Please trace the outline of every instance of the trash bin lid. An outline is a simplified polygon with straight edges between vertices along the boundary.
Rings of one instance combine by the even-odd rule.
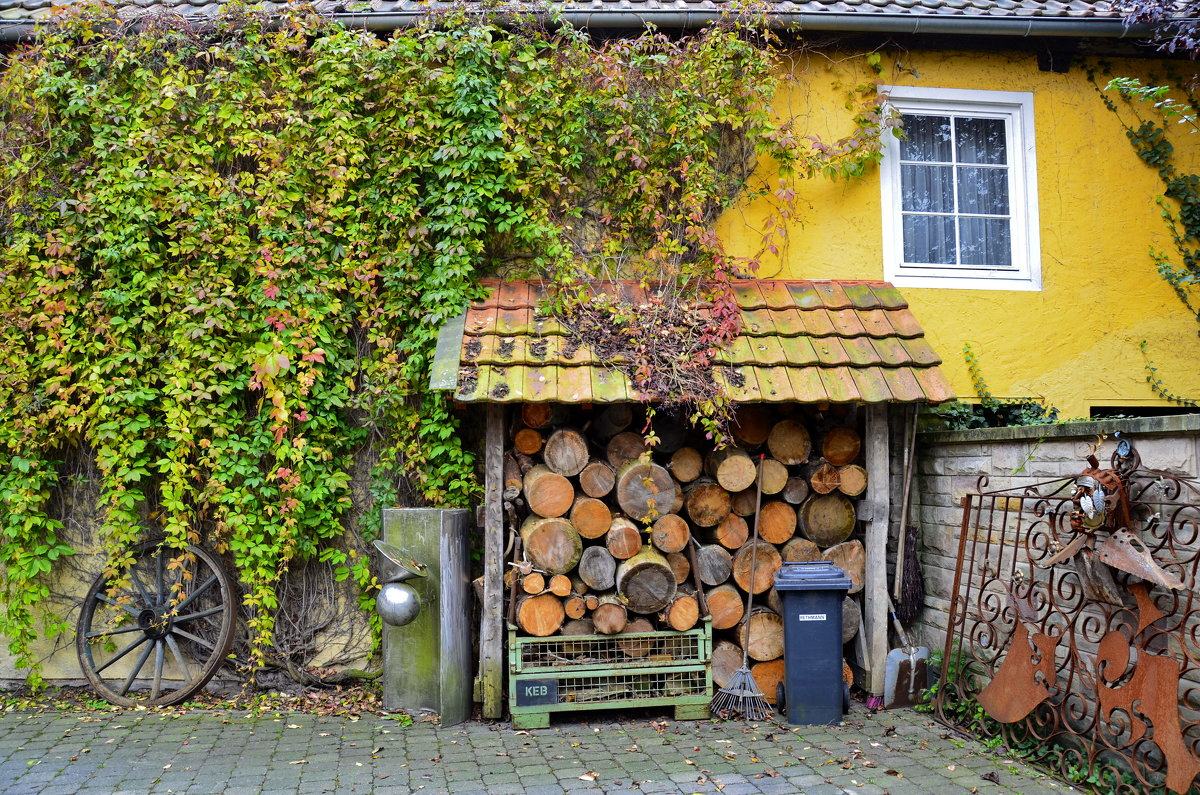
[[[841,568],[825,561],[813,562],[785,562],[775,575],[775,587],[778,591],[815,590],[848,590],[852,585],[851,579]]]

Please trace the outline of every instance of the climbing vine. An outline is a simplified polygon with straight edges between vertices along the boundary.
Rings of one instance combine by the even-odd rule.
[[[771,112],[777,43],[761,31],[732,21],[678,41],[656,34],[598,43],[569,28],[501,27],[460,16],[437,17],[385,39],[340,27],[302,7],[274,19],[232,4],[208,28],[161,16],[124,26],[110,7],[82,5],[40,30],[38,42],[8,54],[0,80],[0,516],[4,598],[0,628],[35,684],[33,609],[46,593],[41,581],[55,560],[72,552],[50,507],[65,451],[84,449],[95,461],[102,519],[99,536],[111,577],[122,578],[140,541],[159,537],[177,549],[203,541],[231,557],[243,586],[252,671],[277,662],[273,648],[281,580],[292,567],[315,560],[357,584],[365,605],[376,587],[365,551],[382,506],[400,501],[463,505],[478,495],[473,462],[448,399],[426,387],[437,330],[481,294],[482,275],[543,276],[556,286],[553,310],[587,336],[600,324],[632,349],[630,377],[649,394],[681,394],[716,430],[727,403],[709,375],[716,347],[738,333],[729,279],[756,266],[727,256],[711,228],[715,217],[748,192],[772,197],[778,209],[762,245],[773,248],[793,207],[792,176],[858,176],[880,155],[882,100],[869,79],[855,90],[852,134],[830,145],[800,136]],[[662,312],[588,302],[587,282],[622,277],[651,285]],[[353,507],[355,458],[366,445],[378,452],[363,516]],[[754,168],[768,160],[777,182],[757,185]],[[662,347],[666,327],[682,330],[674,347]]]

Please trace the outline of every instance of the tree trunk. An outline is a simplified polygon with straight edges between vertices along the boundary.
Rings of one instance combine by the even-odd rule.
[[[804,473],[810,483],[811,491],[817,494],[828,494],[837,490],[840,484],[840,475],[837,469],[829,463],[818,461],[804,467]]]
[[[570,577],[565,574],[555,574],[549,580],[547,587],[550,592],[560,597],[567,597],[573,593],[573,589]]]
[[[852,464],[839,468],[839,490],[848,496],[855,497],[859,496],[866,490],[867,482],[867,473],[863,467]]]
[[[563,606],[565,615],[567,619],[581,619],[586,613],[586,603],[584,597],[578,594],[570,594],[563,599]]]
[[[625,628],[628,618],[626,607],[621,603],[615,594],[609,593],[598,596],[598,604],[591,614],[596,634],[612,635],[619,633]]]
[[[644,545],[640,552],[618,565],[616,575],[616,592],[620,599],[632,612],[640,614],[654,614],[665,608],[675,596],[676,590],[675,575],[664,556],[649,545]]]
[[[732,560],[729,552],[719,545],[702,545],[696,551],[696,570],[701,581],[704,585],[715,586],[724,583],[729,577],[732,571]]]
[[[563,623],[565,615],[561,599],[553,594],[546,593],[538,595],[527,595],[519,598],[516,610],[517,625],[529,635],[537,637],[545,637],[557,632]]]
[[[730,430],[735,439],[748,448],[756,447],[767,441],[772,425],[772,414],[769,409],[755,405],[744,405],[738,408],[730,425]]]
[[[672,455],[668,467],[675,478],[682,483],[688,483],[699,477],[703,470],[703,457],[692,447],[682,447]]]
[[[848,596],[844,598],[842,608],[842,641],[844,645],[855,637],[858,633],[861,620],[861,610],[857,602],[854,598]]]
[[[691,573],[691,569],[690,562],[687,555],[683,552],[671,552],[665,556],[674,574],[677,585],[683,584],[687,580]]]
[[[794,465],[801,464],[807,461],[812,450],[811,439],[807,430],[798,421],[787,419],[776,423],[771,430],[767,442],[771,456],[784,465]]]
[[[753,516],[756,510],[757,496],[755,489],[750,488],[731,495],[731,512],[742,517],[748,517]]]
[[[740,647],[728,640],[721,640],[714,645],[712,656],[712,675],[714,683],[718,688],[727,686],[743,663],[743,653]]]
[[[764,495],[775,495],[783,491],[788,481],[789,475],[786,465],[774,459],[767,458],[762,461],[762,490]]]
[[[628,656],[634,658],[642,658],[648,656],[653,650],[657,642],[654,638],[632,638],[617,640],[617,646]],[[654,631],[654,627],[649,620],[643,617],[639,617],[628,622],[620,634],[625,635],[636,633],[645,633]]]
[[[785,663],[782,658],[768,661],[754,663],[750,669],[753,677],[759,689],[764,695],[766,701],[774,707],[777,703],[777,696],[780,684],[784,683],[785,675]]]
[[[609,404],[597,412],[590,429],[594,437],[601,440],[607,440],[626,430],[633,421],[633,410],[631,405],[627,403]]]
[[[526,403],[521,405],[521,418],[523,423],[530,428],[542,428],[547,426],[561,423],[566,414],[566,407],[560,404],[548,403]]]
[[[606,591],[612,589],[615,584],[616,560],[605,546],[588,546],[583,552],[578,565],[578,574],[585,584],[590,588],[597,591]]]
[[[592,620],[588,618],[580,618],[566,621],[560,631],[561,635],[566,637],[583,636],[590,636],[596,634]],[[563,652],[567,655],[586,654],[589,650],[590,643],[586,641],[581,641],[576,643],[564,642],[562,646]]]
[[[744,618],[744,596],[731,584],[726,583],[709,589],[705,593],[706,602],[711,616],[713,630],[732,629]]]
[[[759,514],[759,534],[761,539],[773,544],[781,544],[785,543],[794,536],[797,524],[796,510],[790,505],[781,501],[773,501],[763,504]]]
[[[727,549],[734,550],[738,549],[745,544],[749,537],[749,528],[746,520],[731,512],[718,524],[715,534],[715,541]]]
[[[825,435],[822,441],[822,455],[831,464],[836,467],[844,466],[850,464],[858,457],[862,444],[860,435],[854,429],[842,426],[830,429]]]
[[[675,483],[670,474],[666,469],[656,464],[637,461],[630,461],[618,470],[616,491],[618,503],[627,516],[636,521],[650,521],[670,512],[675,499]]]
[[[732,493],[748,489],[754,485],[757,477],[757,468],[754,462],[746,452],[737,448],[726,448],[725,450],[714,452],[713,455],[716,460],[715,470],[712,474],[723,488]]]
[[[535,595],[541,593],[546,590],[545,576],[538,572],[531,572],[521,578],[521,589],[527,594]]]
[[[796,537],[786,543],[781,550],[781,557],[784,562],[809,562],[821,560],[821,550],[816,544],[806,538]]]
[[[808,483],[806,479],[802,477],[789,477],[782,493],[784,500],[790,504],[795,505],[801,504],[809,495],[810,491]]]
[[[580,473],[579,478],[580,489],[589,497],[600,498],[609,494],[615,486],[616,474],[612,467],[607,462],[596,459],[589,462]]]
[[[510,494],[506,494],[506,500],[520,495],[524,485],[523,480],[524,475],[515,457],[511,455],[504,456],[503,471],[503,487],[505,492]]]
[[[570,520],[582,537],[588,539],[596,539],[605,535],[608,531],[613,519],[610,508],[601,500],[585,496],[578,496],[570,512]]]
[[[531,456],[536,454],[542,449],[543,443],[543,436],[538,430],[530,428],[520,428],[514,436],[514,448],[520,453]]]
[[[643,548],[640,533],[637,527],[627,518],[618,516],[614,518],[606,535],[606,547],[613,557],[623,561],[637,554]]]
[[[825,548],[845,541],[853,531],[856,520],[855,508],[852,502],[843,495],[837,493],[810,497],[799,509],[799,522],[802,533],[819,546]]]
[[[731,499],[729,492],[709,480],[699,480],[692,483],[686,494],[685,502],[688,515],[697,526],[704,527],[714,527],[730,513]]]
[[[579,431],[567,428],[559,428],[546,440],[543,459],[550,470],[567,477],[578,475],[589,462],[589,457],[587,441]]]
[[[619,471],[623,465],[632,460],[638,459],[646,450],[644,439],[640,434],[629,432],[622,432],[609,441],[606,450],[606,457],[608,462],[614,469]]]
[[[737,638],[752,660],[761,661],[775,660],[783,655],[784,646],[783,622],[781,617],[766,607],[756,605],[749,616],[745,617],[737,627]]]
[[[676,631],[686,631],[692,629],[699,619],[699,606],[695,595],[681,593],[676,595],[663,612],[660,617],[662,621]]]
[[[865,566],[865,551],[862,543],[858,539],[837,544],[824,551],[823,559],[841,568],[852,581],[848,594],[858,593],[864,588]]]
[[[575,499],[575,493],[570,481],[543,465],[536,465],[524,476],[524,492],[527,503],[531,511],[543,517],[560,517],[569,510]]]
[[[654,452],[665,455],[676,452],[683,444],[687,436],[687,426],[681,417],[672,412],[659,412],[653,419],[652,430],[659,440],[654,448]]]
[[[687,522],[681,517],[675,514],[668,514],[661,517],[654,523],[651,533],[651,540],[655,547],[665,553],[681,552],[690,541],[691,535]]]
[[[773,545],[760,539],[756,542],[752,540],[739,549],[734,556],[732,566],[732,575],[734,580],[743,591],[759,594],[772,587],[775,573],[782,565],[780,554]],[[751,581],[751,569],[753,554],[757,547],[757,559],[754,566],[754,577]]]
[[[528,559],[538,568],[550,574],[568,573],[579,562],[582,551],[582,542],[577,532],[568,520],[560,518],[542,518],[530,515],[524,522],[520,531],[523,548]]]

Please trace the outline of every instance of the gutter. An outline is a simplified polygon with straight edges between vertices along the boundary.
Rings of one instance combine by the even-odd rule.
[[[1000,17],[981,15],[902,14],[776,11],[768,14],[772,29],[789,32],[822,31],[873,33],[1029,37],[1125,38],[1146,39],[1153,35],[1153,26],[1142,24],[1126,26],[1120,18],[1022,17]],[[688,10],[649,9],[641,11],[595,11],[563,10],[554,19],[583,30],[625,30],[645,28],[650,25],[669,30],[695,30],[728,17],[726,13],[713,10]],[[348,27],[377,31],[389,31],[414,25],[428,17],[428,10],[373,13],[334,12],[330,18]],[[0,20],[0,41],[15,41],[35,35],[37,22],[33,20]],[[210,16],[184,17],[193,22],[212,21]],[[505,15],[490,14],[489,19]]]

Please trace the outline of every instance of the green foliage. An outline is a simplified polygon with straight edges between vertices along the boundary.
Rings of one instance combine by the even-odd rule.
[[[936,407],[930,412],[942,421],[948,430],[963,430],[976,428],[1024,426],[1046,424],[1058,421],[1058,408],[1046,404],[1041,398],[997,398],[993,396],[983,376],[980,363],[971,343],[964,343],[963,352],[974,389],[981,401],[977,405],[956,400]]]
[[[879,157],[881,99],[870,82],[851,92],[855,134],[832,145],[802,145],[769,107],[776,88],[773,44],[764,34],[728,23],[677,41],[654,33],[596,44],[573,30],[509,29],[450,15],[382,39],[339,27],[303,8],[270,20],[233,4],[203,31],[172,17],[124,28],[109,7],[80,5],[41,29],[38,43],[7,54],[0,80],[0,483],[5,604],[0,625],[20,663],[32,671],[33,607],[47,592],[40,580],[57,557],[71,553],[47,509],[63,450],[80,447],[95,455],[109,574],[119,578],[148,534],[175,546],[205,542],[230,555],[244,587],[253,669],[269,663],[280,576],[296,563],[316,558],[356,584],[367,607],[377,586],[364,550],[379,528],[378,508],[407,496],[430,505],[466,505],[480,492],[447,398],[426,388],[438,328],[481,295],[479,277],[494,273],[545,276],[562,289],[557,308],[566,316],[585,301],[575,287],[590,278],[623,277],[673,286],[668,304],[710,301],[712,320],[685,331],[709,358],[633,357],[637,382],[653,386],[656,371],[710,369],[711,350],[738,331],[728,279],[757,261],[732,262],[711,229],[714,219],[743,193],[758,160],[770,160],[784,177],[777,185],[751,188],[779,204],[762,246],[775,252],[794,199],[788,176],[856,176]],[[352,514],[351,477],[357,452],[368,443],[379,455],[364,517]],[[664,335],[629,307],[614,307],[634,345]],[[696,411],[714,424],[729,403],[717,389],[697,394]]]

